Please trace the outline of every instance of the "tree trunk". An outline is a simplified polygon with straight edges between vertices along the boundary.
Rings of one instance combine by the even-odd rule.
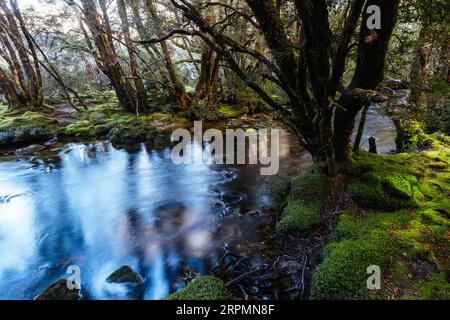
[[[135,88],[133,86],[128,80],[124,71],[120,63],[120,60],[115,51],[114,45],[111,41],[111,31],[108,22],[104,16],[103,18],[103,25],[100,20],[100,16],[97,10],[97,7],[94,0],[82,0],[83,12],[85,17],[85,21],[90,31],[99,55],[96,59],[99,68],[108,76],[115,91],[120,104],[123,109],[129,112],[135,113],[139,113],[139,103]],[[107,13],[104,7],[103,9],[104,0],[99,0],[105,17]]]
[[[383,0],[369,0],[366,4],[364,11],[364,15],[360,31],[357,63],[354,75],[348,91],[341,96],[339,103],[344,109],[338,108],[336,112],[334,126],[334,141],[337,161],[344,162],[352,159],[351,139],[355,123],[355,117],[363,107],[365,99],[362,96],[353,96],[353,89],[374,90],[383,81],[386,56],[392,33],[396,23],[398,9],[400,0],[385,1]],[[368,29],[367,22],[369,15],[366,9],[372,5],[376,5],[380,7],[381,11],[381,29],[376,31],[376,38],[372,41],[368,41],[369,37],[373,39],[374,31]]]
[[[361,116],[360,122],[358,128],[357,135],[356,135],[353,147],[354,152],[358,152],[360,148],[362,139],[364,133],[367,116],[370,107],[370,103],[366,103],[363,109]]]
[[[21,98],[20,98],[15,90],[14,84],[12,83],[5,72],[0,68],[0,88],[4,91],[6,99],[8,103],[8,109],[13,110],[17,110],[25,107],[27,106],[23,103]]]
[[[147,105],[146,98],[146,94],[143,81],[140,75],[139,70],[139,66],[137,61],[137,57],[134,45],[131,39],[128,19],[126,5],[124,0],[117,0],[118,11],[121,22],[123,35],[125,40],[130,61],[131,72],[133,77],[136,91],[137,99],[137,110],[145,110]]]
[[[172,83],[174,96],[176,97],[179,107],[183,110],[187,110],[190,104],[190,100],[185,91],[184,86],[179,79],[177,72],[174,65],[166,42],[162,41],[160,44],[163,54],[163,56],[168,74]],[[152,0],[146,0],[146,7],[150,17],[152,17],[153,22],[157,36],[162,38],[163,34],[159,18]]]
[[[11,10],[5,1],[0,1],[0,10],[3,12],[0,18],[2,32],[4,33],[1,39],[9,53],[9,57],[11,61],[10,66],[12,70],[13,77],[17,78],[15,82],[18,86],[15,91],[20,88],[22,104],[29,108],[39,108],[43,102],[42,79],[39,67],[39,61],[34,48],[33,44],[31,40],[31,36],[26,28],[16,0],[10,0]],[[27,50],[30,50],[33,61],[30,58]]]

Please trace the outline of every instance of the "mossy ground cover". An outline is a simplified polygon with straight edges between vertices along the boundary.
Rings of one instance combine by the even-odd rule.
[[[154,136],[159,129],[167,125],[177,125],[181,126],[188,121],[181,116],[161,113],[143,114],[139,116],[128,114],[115,110],[100,107],[87,111],[73,113],[69,116],[74,119],[71,124],[63,125],[59,124],[56,116],[49,115],[48,112],[26,112],[20,115],[10,114],[0,115],[0,147],[10,147],[36,143],[42,143],[56,136],[65,139],[78,139],[82,140],[91,139],[108,139],[115,144],[130,144],[144,142]]]
[[[176,293],[172,294],[165,299],[168,300],[226,300],[231,298],[231,293],[225,286],[224,282],[216,277],[209,276],[205,276],[191,282],[188,286]]]
[[[245,106],[243,107],[237,106],[223,105],[222,105],[217,108],[217,114],[220,119],[231,119],[236,118],[249,112],[249,108]]]
[[[357,159],[361,169],[361,176],[353,178],[348,187],[348,192],[352,197],[354,202],[345,213],[341,214],[329,243],[323,251],[323,260],[314,273],[312,281],[311,298],[319,299],[450,299],[449,274],[449,263],[448,258],[450,247],[449,219],[450,209],[450,150],[447,144],[438,142],[433,150],[416,153],[385,156],[363,153],[359,154]],[[367,268],[372,265],[380,266],[382,274],[382,289],[378,291],[368,290],[366,282],[368,277]]]
[[[320,226],[322,218],[322,214],[327,197],[331,190],[332,182],[330,178],[322,174],[313,173],[310,173],[295,177],[291,181],[290,193],[288,199],[289,201],[283,212],[280,220],[277,224],[276,228],[279,233],[299,232],[311,230]]]
[[[60,132],[55,119],[36,112],[26,112],[19,116],[14,116],[0,115],[0,147],[19,145],[25,143],[32,143],[50,139]]]

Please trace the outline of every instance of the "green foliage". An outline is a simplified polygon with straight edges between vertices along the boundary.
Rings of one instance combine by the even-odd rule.
[[[22,115],[17,117],[13,116],[6,116],[0,117],[0,146],[6,146],[45,141],[51,138],[59,132],[55,119],[46,116],[35,112],[27,112]]]
[[[407,120],[400,120],[400,125],[397,129],[397,134],[395,140],[398,152],[407,152],[429,148],[432,148],[433,144],[433,140],[423,131],[422,127],[419,122],[405,119]]]
[[[201,100],[199,101],[193,102],[190,107],[189,113],[188,117],[192,120],[198,120],[213,121],[217,120],[218,116],[216,112],[213,107],[208,105],[205,100]]]
[[[178,292],[166,297],[166,300],[204,300],[202,301],[211,300],[226,300],[231,298],[231,293],[225,286],[223,281],[215,277],[210,276],[206,276],[195,280],[191,283],[185,288]]]

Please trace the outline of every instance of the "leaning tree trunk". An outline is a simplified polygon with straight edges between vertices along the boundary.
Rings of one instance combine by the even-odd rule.
[[[171,81],[173,89],[173,93],[177,100],[179,107],[183,110],[187,110],[190,104],[190,100],[184,88],[184,86],[179,79],[175,66],[173,62],[166,42],[162,41],[160,44],[162,50],[164,62]],[[152,0],[146,0],[146,8],[149,15],[152,19],[157,37],[161,37],[164,35],[162,29],[160,21],[160,17],[158,17],[156,9]]]
[[[101,17],[97,10],[96,4],[94,0],[82,0],[83,12],[85,17],[85,21],[91,33],[95,45],[98,51],[98,56],[96,60],[98,66],[106,75],[109,79],[115,91],[120,104],[123,109],[129,112],[135,113],[139,113],[139,103],[135,88],[128,80],[128,78],[120,63],[120,60],[116,53],[114,45],[112,41],[112,31],[110,28],[104,0],[99,0],[104,17],[100,22]],[[90,43],[90,38],[86,40]]]
[[[9,60],[10,69],[16,85],[15,89],[16,95],[20,96],[21,105],[27,108],[38,108],[42,105],[43,101],[42,79],[40,71],[39,62],[35,49],[32,42],[32,38],[26,27],[16,0],[11,0],[10,2],[12,9],[10,9],[5,1],[0,1],[0,31],[3,33],[0,39],[9,54],[3,51],[4,55],[8,55],[5,60]]]
[[[126,5],[124,0],[117,0],[117,4],[119,16],[121,21],[122,30],[130,61],[131,72],[133,77],[137,98],[137,110],[142,110],[146,109],[146,94],[143,81],[140,75],[139,70],[139,66],[137,61],[137,57],[136,50],[133,43],[131,39]]]

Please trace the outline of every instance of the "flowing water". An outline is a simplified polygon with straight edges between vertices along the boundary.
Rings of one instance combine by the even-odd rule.
[[[11,158],[0,158],[0,299],[31,299],[56,280],[71,276],[65,272],[70,265],[80,266],[84,298],[92,299],[160,299],[181,288],[193,277],[210,273],[226,250],[233,250],[242,256],[252,254],[252,265],[264,264],[274,249],[267,241],[271,217],[260,214],[257,209],[261,201],[256,190],[261,183],[258,166],[237,166],[205,164],[176,166],[171,162],[169,146],[141,145],[131,149],[117,149],[107,142],[99,142],[92,144],[67,144],[33,157]],[[309,155],[299,147],[295,137],[284,131],[281,137],[281,170],[291,175],[302,171],[312,163]],[[146,279],[142,284],[133,286],[107,283],[105,279],[114,271],[124,265],[129,265]],[[371,113],[368,123],[368,135],[378,135],[377,130],[384,133],[389,121]],[[382,149],[390,149],[391,135],[381,135]],[[255,289],[253,297],[258,299],[271,298]]]

